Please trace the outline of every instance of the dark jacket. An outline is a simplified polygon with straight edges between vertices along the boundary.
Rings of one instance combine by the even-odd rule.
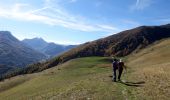
[[[118,61],[113,61],[112,66],[113,64],[113,70],[119,69],[118,68]]]
[[[119,66],[118,64],[119,69],[123,69],[124,65],[124,62],[119,62]]]

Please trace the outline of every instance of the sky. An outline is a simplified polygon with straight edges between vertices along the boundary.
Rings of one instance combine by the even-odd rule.
[[[49,42],[54,42],[60,44],[79,44],[105,37],[129,29],[144,25],[159,25],[166,24],[170,23],[170,0],[0,0],[0,30],[4,31],[5,30],[9,31],[16,37],[20,40],[22,40],[26,38],[29,39],[37,37],[42,38]]]

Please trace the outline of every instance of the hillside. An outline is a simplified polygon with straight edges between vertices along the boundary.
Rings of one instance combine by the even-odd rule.
[[[1,68],[0,66],[1,73],[0,74],[3,73],[4,73],[9,69],[16,67],[23,67],[29,64],[34,63],[46,58],[46,56],[41,53],[38,52],[26,46],[21,42],[13,36],[12,35],[10,32],[6,31],[0,31],[0,64]],[[6,70],[3,70],[4,69]]]
[[[67,52],[55,58],[43,63],[30,66],[30,69],[33,68],[33,72],[40,71],[57,65],[65,62],[71,59],[82,57],[97,56],[126,56],[132,53],[132,52],[136,52],[148,46],[153,43],[162,39],[169,38],[170,36],[170,24],[166,24],[168,25],[156,26],[143,26],[128,30],[112,35],[108,37],[97,40],[83,44],[75,48],[74,48]]]
[[[163,39],[165,40],[158,41],[144,49],[135,52],[128,56],[123,58],[123,59],[128,67],[127,72],[123,72],[122,83],[116,82],[116,83],[111,81],[112,72],[110,58],[108,57],[89,57],[74,59],[62,64],[39,73],[17,76],[10,79],[5,80],[4,82],[0,82],[0,96],[2,100],[10,99],[14,100],[33,99],[37,100],[42,99],[51,99],[74,100],[85,100],[89,99],[100,100],[114,100],[112,99],[119,100],[169,100],[170,86],[169,88],[170,80],[170,65],[169,61],[170,57],[170,39]]]
[[[28,45],[32,48],[38,51],[39,52],[43,53],[51,58],[56,56],[69,50],[77,46],[75,45],[64,45],[52,43],[49,43],[44,40],[41,38],[34,38],[32,39],[24,39],[22,42]]]

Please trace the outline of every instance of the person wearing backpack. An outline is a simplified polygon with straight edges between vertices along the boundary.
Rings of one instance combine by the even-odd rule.
[[[118,69],[118,65],[119,65],[118,61],[115,57],[115,60],[114,58],[112,63],[113,71],[113,76],[112,81],[116,82],[116,70]]]

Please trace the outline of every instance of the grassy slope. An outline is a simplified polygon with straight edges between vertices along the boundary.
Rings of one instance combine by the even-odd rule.
[[[31,75],[18,76],[4,81],[0,83],[0,99],[4,100],[7,99],[17,100],[30,99],[68,99],[66,100],[75,99],[82,99],[84,100],[92,98],[92,99],[107,100],[114,100],[112,99],[120,100],[131,99],[129,100],[137,99],[135,100],[146,99],[153,99],[162,100],[162,99],[166,100],[170,94],[170,63],[170,38],[154,45],[150,47],[128,57],[124,58],[128,67],[127,73],[123,74],[123,78],[124,82],[122,83],[115,83],[111,82],[111,78],[112,72],[111,67],[111,63],[106,60],[108,58],[100,57],[90,57],[75,59],[63,64],[53,68],[44,71],[40,73],[30,74]]]
[[[145,81],[145,83],[144,87],[137,89],[136,96],[138,96],[140,98],[144,98],[150,100],[150,99],[159,100],[168,100],[170,96],[170,39],[166,39],[168,40],[162,40],[162,42],[158,42],[151,46],[146,49],[145,49],[134,55],[131,55],[131,57],[129,57],[127,62],[129,62],[128,65],[134,72],[129,74],[128,79],[131,80],[141,80]]]

